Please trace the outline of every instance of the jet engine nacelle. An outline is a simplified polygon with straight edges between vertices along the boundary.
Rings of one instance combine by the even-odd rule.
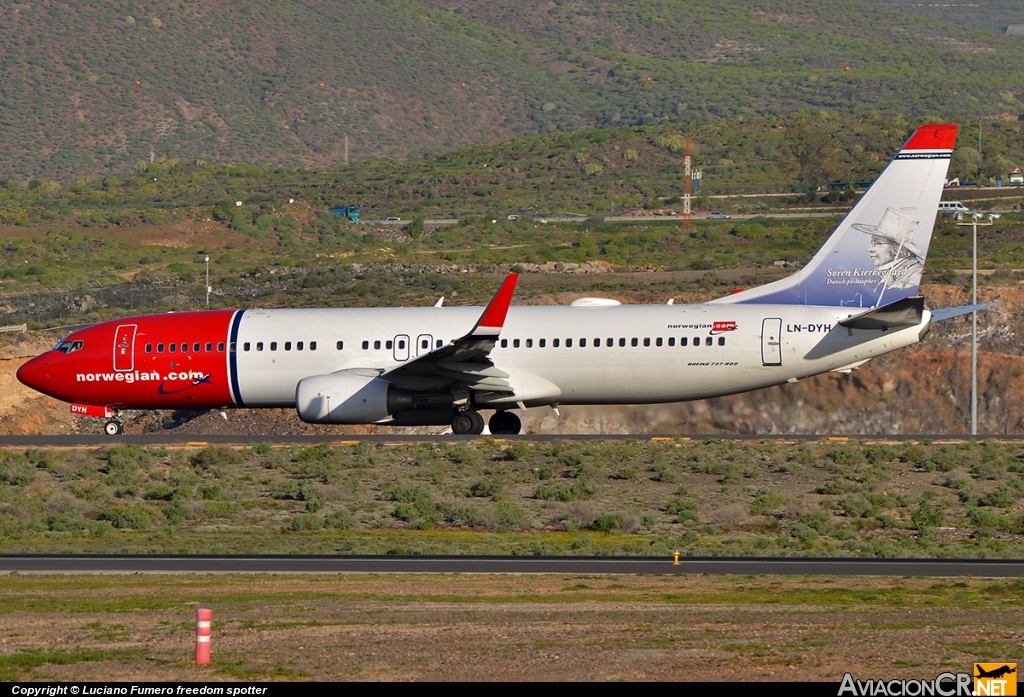
[[[346,371],[336,373],[305,378],[299,381],[296,388],[296,409],[301,420],[308,423],[339,424],[358,424],[377,423],[390,420],[395,414],[413,408],[412,394],[397,388],[391,383],[375,376]]]

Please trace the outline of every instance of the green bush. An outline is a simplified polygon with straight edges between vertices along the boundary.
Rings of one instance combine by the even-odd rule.
[[[239,464],[243,461],[242,454],[236,449],[230,448],[223,446],[209,446],[190,456],[190,461],[192,465],[204,469],[208,469],[215,466],[222,466]]]
[[[500,502],[495,505],[495,520],[498,525],[508,528],[519,528],[525,526],[529,518],[528,514],[525,510],[518,506],[509,502]]]
[[[625,526],[623,516],[619,514],[604,514],[597,517],[591,525],[591,529],[599,532],[608,533],[624,530]]]
[[[352,514],[345,510],[341,509],[333,512],[326,517],[325,522],[326,527],[334,529],[345,530],[351,529],[356,526],[358,521]]]
[[[318,530],[323,528],[325,524],[325,519],[319,516],[306,513],[297,514],[292,520],[290,526],[293,531],[301,531]]]
[[[154,521],[147,510],[136,506],[115,506],[103,509],[99,515],[99,521],[109,521],[115,529],[148,529]]]

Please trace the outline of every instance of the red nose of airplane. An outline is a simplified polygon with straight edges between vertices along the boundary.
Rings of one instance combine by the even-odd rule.
[[[29,360],[17,370],[17,377],[20,382],[29,387],[38,391],[44,392],[50,377],[49,372],[49,358],[44,355]]]

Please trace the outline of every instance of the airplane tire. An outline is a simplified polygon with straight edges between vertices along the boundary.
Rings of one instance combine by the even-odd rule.
[[[106,435],[111,436],[119,435],[123,434],[124,430],[123,424],[121,422],[114,420],[106,421],[104,428]]]
[[[492,434],[520,434],[522,425],[520,419],[516,414],[505,411],[497,411],[491,418],[489,422],[489,427]]]
[[[452,428],[454,433],[459,435],[470,434],[476,435],[482,433],[484,426],[484,421],[479,412],[470,410],[461,412],[455,415],[452,421]]]

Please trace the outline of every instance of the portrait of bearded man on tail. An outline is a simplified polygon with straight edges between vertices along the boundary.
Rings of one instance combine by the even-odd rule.
[[[924,255],[918,246],[913,243],[912,238],[920,222],[902,212],[888,207],[877,225],[854,223],[852,228],[872,236],[868,248],[868,253],[879,276],[879,281],[887,289],[905,289],[919,286],[924,266]]]

